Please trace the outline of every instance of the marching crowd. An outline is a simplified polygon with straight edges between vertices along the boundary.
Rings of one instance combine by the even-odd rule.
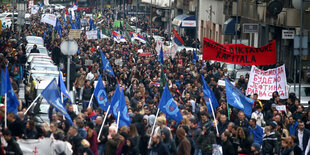
[[[72,57],[71,67],[70,90],[74,88],[78,104],[82,104],[82,108],[77,115],[73,110],[73,106],[68,106],[68,112],[75,125],[71,127],[61,114],[51,109],[49,113],[50,122],[46,122],[37,128],[31,115],[24,115],[24,111],[30,104],[20,100],[19,113],[7,113],[8,128],[4,128],[4,106],[0,107],[0,115],[2,127],[2,135],[7,144],[1,152],[8,154],[22,154],[22,150],[16,141],[22,139],[35,139],[49,137],[59,140],[68,141],[72,146],[73,154],[106,155],[120,154],[129,155],[167,155],[171,154],[184,155],[209,155],[218,153],[216,148],[221,146],[223,155],[310,155],[310,110],[302,105],[294,92],[290,92],[288,99],[282,100],[275,91],[271,100],[258,100],[256,95],[251,96],[255,101],[251,118],[247,118],[243,112],[227,106],[225,87],[218,85],[218,80],[224,80],[225,77],[230,78],[227,69],[219,63],[199,60],[199,62],[193,63],[193,51],[184,50],[177,52],[174,58],[169,58],[165,60],[163,67],[169,90],[182,114],[183,120],[179,123],[166,117],[162,112],[155,118],[156,111],[161,97],[162,89],[159,85],[161,78],[161,64],[157,61],[158,57],[155,48],[156,42],[152,36],[148,37],[149,46],[138,42],[117,43],[110,39],[87,40],[84,29],[80,38],[76,40],[79,46],[79,52]],[[13,89],[17,95],[24,76],[22,69],[26,61],[25,50],[25,37],[29,35],[44,37],[45,45],[51,53],[53,61],[63,70],[65,57],[60,51],[60,44],[68,35],[71,26],[68,15],[65,23],[63,18],[59,17],[62,29],[62,38],[52,27],[40,22],[40,15],[34,13],[31,17],[31,24],[27,26],[21,26],[21,30],[11,27],[2,29],[0,37],[0,60],[2,70],[7,65],[9,70]],[[118,129],[116,123],[116,119],[109,113],[101,135],[97,138],[103,119],[106,114],[98,105],[94,98],[92,107],[87,107],[94,89],[94,84],[101,74],[104,84],[110,102],[117,82],[124,91],[126,103],[131,120],[129,127],[123,125]],[[111,9],[107,8],[103,10],[98,9],[92,16],[98,28],[113,29],[113,22],[115,18]],[[204,77],[214,94],[219,104],[215,111],[215,121],[205,103],[201,84],[200,73]],[[112,66],[116,78],[106,73],[101,67],[101,60],[99,52],[100,47]],[[243,93],[246,89],[249,75],[241,77],[235,84]],[[141,17],[138,21],[138,27],[147,33],[149,21]],[[163,28],[159,27],[151,33],[167,37]],[[197,45],[196,41],[186,37],[184,42],[191,47]],[[152,53],[152,56],[140,57],[137,49]],[[286,105],[286,112],[280,112],[276,109],[276,105]],[[54,151],[60,155],[65,154],[60,146]],[[155,134],[150,135],[156,118]],[[124,15],[120,13],[118,19],[122,19]],[[129,24],[136,24],[126,19]],[[3,96],[0,103],[4,103]],[[89,59],[93,63],[87,63]],[[150,146],[149,141],[152,135]],[[61,14],[65,13],[64,9]]]

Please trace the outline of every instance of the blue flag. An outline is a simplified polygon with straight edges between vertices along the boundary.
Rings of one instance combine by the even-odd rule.
[[[199,61],[199,58],[198,58],[196,53],[194,49],[193,51],[193,62],[194,64]]]
[[[16,96],[11,84],[11,83],[8,70],[6,66],[6,70],[5,73],[2,69],[1,76],[1,95],[6,93],[7,95],[7,102],[6,100],[7,106],[7,111],[10,112],[17,114],[18,110],[19,102],[17,96]]]
[[[0,92],[0,96],[4,96],[6,91],[6,80],[5,75],[6,77],[4,70],[1,69],[1,84],[0,82],[1,87]]]
[[[73,125],[73,123],[70,117],[64,107],[62,103],[61,102],[61,98],[60,91],[57,85],[56,79],[54,78],[49,84],[41,93],[42,96],[46,99],[48,103],[52,106],[58,111],[63,114],[70,124]]]
[[[59,68],[59,77],[58,81],[59,80],[58,82],[59,88],[61,92],[64,97],[63,98],[63,108],[64,106],[66,110],[68,106],[72,104],[72,101],[70,96],[67,90],[62,77],[62,73]]]
[[[62,31],[61,24],[59,20],[58,19],[57,17],[56,24],[55,29],[56,29],[60,37],[61,39],[62,37],[62,33],[61,35]]]
[[[40,11],[43,5],[43,2],[41,2],[38,10]]]
[[[128,127],[130,124],[130,118],[128,114],[128,112],[125,101],[124,95],[122,90],[120,88],[118,83],[117,86],[115,90],[114,94],[111,101],[111,105],[112,113],[116,120],[117,120],[118,116],[118,112],[120,112],[120,116],[121,114],[119,121],[119,128],[125,125]]]
[[[44,31],[44,38],[43,38],[45,41],[46,37],[46,31]]]
[[[101,74],[98,80],[98,82],[95,88],[93,94],[94,92],[94,97],[95,97],[97,101],[99,106],[105,111],[107,111],[109,104],[106,92],[104,87],[104,83],[103,85]]]
[[[182,114],[180,113],[179,109],[170,93],[170,92],[166,85],[162,95],[158,108],[167,115],[165,116],[169,119],[172,119],[178,122],[181,122],[179,121],[183,120]]]
[[[225,78],[226,93],[227,101],[228,104],[244,112],[247,117],[249,118],[251,117],[252,109],[252,105],[254,104],[254,100],[249,98],[245,96],[244,95],[241,91],[234,86],[233,86],[229,80]]]
[[[204,75],[201,75],[201,79],[203,90],[205,102],[207,106],[209,114],[212,115],[212,108],[211,110],[210,100],[211,100],[213,108],[213,110],[218,107],[218,103],[217,99],[216,99],[214,94],[205,81],[204,77],[202,76]]]
[[[93,30],[93,23],[91,19],[91,17],[89,21],[90,26],[89,27],[89,31]]]
[[[102,52],[100,48],[99,50],[100,50],[101,59],[102,63],[102,67],[100,68],[104,68],[105,72],[106,72],[114,77],[115,77],[113,70],[109,62],[106,57]]]
[[[163,48],[161,47],[159,55],[159,59],[158,57],[159,60],[158,61],[162,64],[164,64],[163,52]]]

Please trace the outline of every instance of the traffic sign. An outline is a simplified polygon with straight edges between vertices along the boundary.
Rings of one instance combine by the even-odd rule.
[[[60,46],[61,50],[61,51],[64,55],[68,55],[71,56],[75,55],[78,49],[78,45],[75,40],[71,39],[69,39],[64,41],[63,41]]]
[[[295,35],[295,31],[293,30],[282,30],[282,39],[294,39]]]
[[[250,23],[244,23],[243,26],[243,33],[258,33],[259,29],[259,25],[258,24]]]

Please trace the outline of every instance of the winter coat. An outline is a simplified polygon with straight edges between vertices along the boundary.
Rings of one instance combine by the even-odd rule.
[[[196,144],[198,145],[202,152],[202,153],[206,153],[207,154],[212,153],[212,144],[216,144],[216,138],[214,134],[210,132],[205,133],[204,135],[200,135],[197,140]]]
[[[165,145],[161,142],[157,143],[159,144],[153,144],[152,147],[151,152],[152,154],[163,155],[170,155],[169,151],[166,145]]]
[[[177,155],[190,155],[191,153],[191,145],[189,141],[188,141],[186,137],[182,139],[179,144],[178,149]]]
[[[7,144],[8,144],[6,148],[5,147],[6,153],[7,155],[12,154],[17,155],[21,155],[23,154],[19,145],[12,137],[8,142],[7,140]]]
[[[262,148],[263,154],[278,154],[279,152],[279,146],[278,139],[275,133],[276,132],[272,132],[268,135],[264,134],[263,137],[263,143]]]
[[[253,141],[254,143],[258,143],[258,144],[262,145],[262,143],[263,133],[264,135],[263,130],[259,125],[255,125],[257,126],[253,129],[250,125],[248,128],[249,132],[249,136],[253,136]]]
[[[227,140],[225,143],[224,141],[222,145],[223,155],[235,155],[236,154],[235,149],[233,146],[233,145],[230,140]]]
[[[121,135],[117,134],[115,136],[107,141],[106,146],[105,154],[110,155],[116,155],[116,153],[118,146],[122,141],[124,139]]]
[[[163,145],[164,143],[167,147],[171,155],[176,155],[177,151],[175,142],[174,140],[170,138],[170,133],[169,129],[165,128],[160,132],[165,135],[165,138],[163,140]]]

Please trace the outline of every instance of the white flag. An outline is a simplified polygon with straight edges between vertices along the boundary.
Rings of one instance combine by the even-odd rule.
[[[51,138],[46,138],[42,139],[34,139],[22,140],[18,140],[17,142],[20,146],[21,149],[23,153],[23,155],[46,155],[55,155],[65,151],[66,155],[71,155],[72,153],[71,147],[72,147],[70,143],[58,140],[55,140]]]

